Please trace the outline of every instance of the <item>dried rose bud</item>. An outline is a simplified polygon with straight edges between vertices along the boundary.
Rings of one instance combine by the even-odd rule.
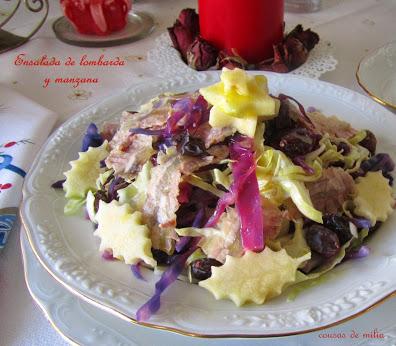
[[[307,59],[309,54],[307,49],[302,42],[298,39],[293,37],[289,37],[284,44],[284,49],[285,53],[284,56],[286,63],[290,69],[294,69],[300,66],[305,63]]]
[[[181,11],[179,15],[178,19],[183,26],[189,29],[190,32],[194,39],[198,36],[200,30],[199,25],[199,17],[195,10],[196,9],[186,8]]]
[[[289,69],[285,60],[282,54],[283,50],[283,44],[273,45],[274,54],[274,58],[270,61],[266,60],[261,62],[256,65],[257,70],[267,71],[271,71],[281,73],[285,73],[289,72]]]
[[[319,42],[320,39],[318,34],[314,32],[310,29],[304,30],[301,24],[299,24],[287,35],[286,40],[290,37],[293,37],[299,39],[309,51],[313,49],[315,45]]]
[[[213,46],[205,40],[198,36],[192,44],[188,50],[187,55],[187,62],[189,66],[196,70],[201,71],[209,69],[212,66],[216,64],[218,54],[218,50]]]
[[[235,55],[228,55],[226,51],[221,51],[218,56],[216,65],[217,69],[221,69],[225,67],[229,69],[239,68],[242,69],[246,69],[248,68],[248,64],[246,60],[239,56],[234,54]]]
[[[174,48],[178,50],[180,53],[184,61],[188,60],[187,59],[187,51],[194,40],[194,38],[192,34],[189,29],[182,25],[180,21],[176,20],[175,24],[172,27],[168,28],[168,32],[172,41]]]

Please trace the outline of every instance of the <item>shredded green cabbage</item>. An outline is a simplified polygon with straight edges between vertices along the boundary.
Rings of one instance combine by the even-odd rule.
[[[290,159],[282,152],[265,146],[265,150],[258,160],[256,171],[261,195],[269,199],[279,205],[280,200],[290,197],[293,201],[301,213],[310,219],[322,224],[322,213],[314,208],[308,191],[301,179],[309,181],[308,176],[301,167],[294,165]],[[314,180],[321,176],[321,166],[316,163],[315,168]]]
[[[142,209],[147,197],[147,187],[151,177],[151,170],[153,166],[149,160],[143,166],[136,178],[135,181],[123,189],[118,190],[119,201],[121,205],[122,204],[129,203],[133,210],[140,210]]]
[[[212,185],[204,181],[203,179],[196,175],[191,175],[183,178],[185,182],[187,182],[192,185],[200,188],[203,190],[210,192],[216,196],[220,198],[224,195],[224,192],[218,189]]]

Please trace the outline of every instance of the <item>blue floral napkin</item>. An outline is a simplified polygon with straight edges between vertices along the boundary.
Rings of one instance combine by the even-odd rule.
[[[21,201],[23,180],[35,156],[43,143],[47,138],[55,123],[57,118],[53,112],[35,103],[31,100],[0,84],[0,250],[4,247],[18,217],[18,207]]]

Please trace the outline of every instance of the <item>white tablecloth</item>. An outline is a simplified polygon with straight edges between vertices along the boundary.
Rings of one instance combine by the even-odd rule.
[[[51,1],[51,9],[48,21],[33,39],[22,47],[0,55],[0,81],[60,115],[58,125],[79,110],[111,94],[116,93],[126,86],[156,75],[146,59],[147,51],[153,47],[155,38],[164,32],[165,28],[171,25],[179,11],[185,7],[196,7],[196,1],[188,0],[140,0],[134,5],[137,10],[150,12],[154,17],[157,25],[155,32],[143,40],[123,46],[103,49],[84,48],[69,46],[55,39],[51,29],[52,22],[60,15],[58,1]],[[394,40],[396,11],[396,0],[323,0],[323,10],[313,14],[286,14],[286,21],[290,27],[298,23],[314,28],[322,37],[330,41],[334,48],[335,56],[339,62],[336,70],[325,74],[321,79],[362,92],[355,80],[355,73],[359,60],[370,50]],[[15,233],[10,238],[8,246],[0,255],[0,306],[1,310],[0,331],[0,345],[61,345],[66,344],[50,326],[42,313],[30,297],[24,282],[19,243],[19,235]],[[31,58],[36,58],[46,54],[64,59],[70,56],[78,60],[84,53],[93,58],[103,54],[108,58],[119,56],[127,60],[126,67],[116,68],[59,67],[55,68],[42,67],[36,68],[15,66],[14,61],[17,55],[22,53]],[[41,87],[45,77],[99,77],[99,83],[85,85],[75,88],[69,85],[51,85],[47,88]],[[25,12],[10,25],[23,31],[32,21]]]

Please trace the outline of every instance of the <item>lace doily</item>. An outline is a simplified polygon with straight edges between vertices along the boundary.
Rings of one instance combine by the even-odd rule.
[[[194,70],[184,63],[180,57],[179,52],[172,47],[171,41],[167,33],[164,33],[156,39],[154,48],[148,52],[148,61],[156,67],[159,77],[166,78],[174,77],[176,75],[193,75],[201,72],[199,72]],[[331,53],[333,53],[333,49],[330,43],[322,40],[311,52],[306,63],[289,73],[317,79],[326,72],[334,70],[338,62]]]

